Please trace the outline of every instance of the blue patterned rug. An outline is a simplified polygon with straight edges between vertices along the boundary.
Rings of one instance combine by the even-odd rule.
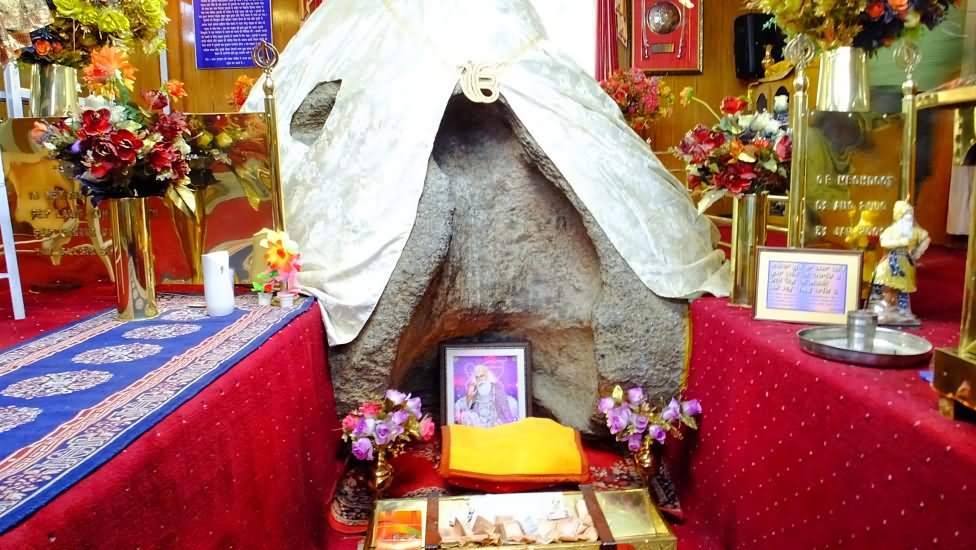
[[[150,321],[120,323],[113,309],[0,353],[0,533],[8,530],[106,461],[265,342],[273,334],[312,305],[311,299],[302,299],[295,308],[258,307],[255,295],[237,296],[237,310],[227,317],[208,318],[200,296],[166,295],[160,298],[161,316]]]

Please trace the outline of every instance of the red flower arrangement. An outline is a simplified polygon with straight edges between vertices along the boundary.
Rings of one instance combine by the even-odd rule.
[[[674,95],[670,87],[660,77],[649,77],[640,70],[634,69],[628,71],[616,71],[607,79],[600,83],[604,91],[611,97],[621,110],[629,126],[645,140],[649,137],[652,122],[671,115],[675,99]]]
[[[91,197],[94,204],[108,198],[168,196],[181,206],[193,209],[192,195],[187,188],[189,167],[185,156],[191,151],[186,141],[190,131],[182,112],[162,113],[163,109],[184,93],[182,83],[168,82],[160,88],[143,94],[148,107],[140,107],[131,101],[132,95],[129,82],[119,72],[107,79],[99,75],[100,85],[111,88],[111,99],[95,95],[82,99],[83,111],[80,115],[50,124],[37,123],[34,139],[49,151],[52,157],[61,161],[66,172],[80,181],[84,192]]]
[[[701,213],[728,193],[735,194],[775,191],[785,188],[788,181],[792,150],[791,136],[786,127],[769,112],[754,114],[744,112],[749,103],[741,98],[729,96],[723,99],[721,106],[722,116],[709,109],[717,119],[717,123],[711,127],[700,124],[686,134],[672,152],[685,162],[689,186],[705,191],[698,205]],[[681,94],[683,104],[701,100],[694,97],[693,90],[686,88]]]

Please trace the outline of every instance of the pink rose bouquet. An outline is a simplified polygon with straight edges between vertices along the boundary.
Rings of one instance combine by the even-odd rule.
[[[435,425],[429,415],[423,415],[421,399],[389,388],[381,401],[363,403],[360,407],[345,416],[341,421],[342,439],[351,443],[352,453],[359,460],[373,460],[377,451],[390,451],[394,457],[401,452],[406,444],[417,440],[428,441],[434,437]]]

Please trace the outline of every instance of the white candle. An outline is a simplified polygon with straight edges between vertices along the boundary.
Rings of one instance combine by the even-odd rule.
[[[204,292],[208,315],[215,317],[229,315],[234,311],[233,273],[229,267],[229,255],[227,251],[219,251],[202,255],[204,282]]]

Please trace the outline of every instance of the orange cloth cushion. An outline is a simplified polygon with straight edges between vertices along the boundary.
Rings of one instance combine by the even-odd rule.
[[[490,428],[483,428],[459,425],[450,425],[443,428],[441,475],[451,483],[467,487],[484,488],[483,481],[492,482],[486,485],[512,482],[540,487],[549,484],[565,482],[584,483],[588,476],[588,466],[583,452],[579,433],[552,420],[540,418],[527,418],[519,421]]]

